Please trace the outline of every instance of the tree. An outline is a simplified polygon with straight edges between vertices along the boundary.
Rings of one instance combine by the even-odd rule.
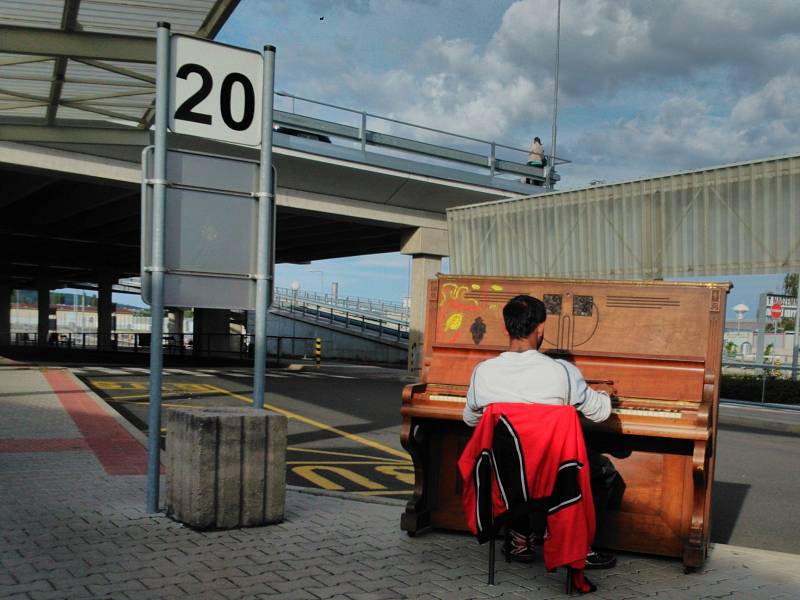
[[[787,273],[784,278],[783,287],[783,294],[791,296],[796,297],[797,293],[798,283],[798,273]]]
[[[798,282],[798,273],[787,273],[784,278],[783,287],[783,294],[789,296],[796,298],[797,296]],[[783,331],[794,331],[795,323],[795,318],[789,318],[783,317],[780,322],[780,326]]]

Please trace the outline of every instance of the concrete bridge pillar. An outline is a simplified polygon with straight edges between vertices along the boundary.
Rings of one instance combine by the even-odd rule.
[[[98,311],[97,332],[97,345],[99,350],[110,350],[112,346],[113,305],[112,298],[112,286],[113,284],[111,279],[103,279],[98,284],[98,302],[97,307]]]
[[[38,310],[37,333],[37,342],[39,346],[46,346],[48,341],[50,305],[50,286],[49,282],[43,281],[39,281],[37,287],[37,300]]]
[[[0,346],[7,345],[10,343],[11,328],[11,296],[12,290],[9,282],[0,282]]]
[[[417,374],[421,368],[421,358],[424,341],[423,336],[425,324],[425,309],[427,293],[427,281],[435,277],[441,269],[441,258],[449,255],[448,233],[446,229],[418,228],[404,236],[400,253],[412,256],[410,283],[410,314],[409,331],[408,370]]]
[[[202,309],[196,308],[194,312],[193,353],[197,356],[206,356],[210,354],[230,353],[239,351],[239,336],[231,336],[230,323],[230,311],[226,309]]]

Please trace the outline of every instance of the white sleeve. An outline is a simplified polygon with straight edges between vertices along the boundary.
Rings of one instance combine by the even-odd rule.
[[[592,421],[599,422],[606,420],[611,415],[611,402],[607,392],[596,391],[589,387],[579,369],[569,362],[562,360],[557,360],[565,369],[568,381],[568,403],[575,406],[585,417]]]
[[[466,401],[462,414],[464,422],[471,427],[475,427],[480,420],[483,411],[482,407],[478,404],[476,392],[476,382],[478,369],[480,365],[477,365],[474,370],[471,377],[470,385],[467,392]]]

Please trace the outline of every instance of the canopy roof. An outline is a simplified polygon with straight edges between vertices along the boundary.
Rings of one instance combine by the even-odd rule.
[[[155,34],[157,21],[169,21],[174,32],[190,34],[209,39],[214,37],[238,3],[238,0],[0,0],[0,124],[98,127],[127,125],[147,129],[152,119],[151,107],[155,90]]]

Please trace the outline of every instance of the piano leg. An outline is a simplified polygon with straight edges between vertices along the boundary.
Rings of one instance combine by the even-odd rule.
[[[405,510],[401,517],[401,529],[407,532],[410,537],[431,526],[431,518],[429,502],[429,491],[426,485],[426,466],[430,464],[429,457],[429,443],[428,436],[423,423],[416,420],[410,420],[404,419],[401,432],[401,444],[408,452],[412,458],[415,476],[414,496],[408,502]]]
[[[684,568],[691,569],[702,566],[705,561],[707,553],[708,531],[710,524],[708,520],[707,500],[710,492],[709,487],[711,482],[708,476],[709,468],[709,455],[706,441],[696,441],[692,458],[692,468],[693,490],[691,523],[688,538],[684,547],[683,556]]]

